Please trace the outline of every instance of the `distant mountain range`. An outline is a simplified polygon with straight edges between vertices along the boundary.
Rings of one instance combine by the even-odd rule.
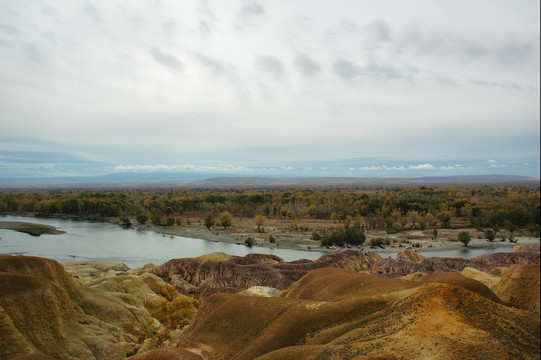
[[[359,187],[400,186],[445,186],[495,184],[540,184],[540,178],[531,176],[503,175],[473,175],[418,177],[279,177],[243,177],[233,176],[227,177],[210,174],[145,173],[124,173],[92,177],[25,178],[15,179],[0,179],[0,189],[73,188],[164,187],[197,188],[255,188],[278,187]]]

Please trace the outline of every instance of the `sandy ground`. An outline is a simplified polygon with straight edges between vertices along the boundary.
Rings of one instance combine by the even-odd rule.
[[[180,226],[165,227],[148,224],[142,225],[136,223],[133,227],[165,234],[223,242],[241,244],[249,237],[254,238],[254,246],[270,248],[283,248],[287,249],[321,251],[334,251],[320,246],[319,242],[312,239],[312,230],[335,229],[343,228],[343,224],[334,223],[330,221],[311,220],[308,225],[298,223],[302,227],[309,228],[309,231],[294,230],[292,221],[286,220],[271,219],[264,228],[264,232],[258,232],[252,219],[241,219],[235,218],[231,227],[227,229],[220,227],[212,227],[209,231],[196,220],[189,225],[185,222]],[[367,238],[363,249],[379,253],[397,253],[410,244],[416,250],[425,252],[432,251],[458,250],[465,248],[463,244],[455,240],[459,232],[468,230],[473,238],[468,245],[469,249],[513,247],[517,245],[540,244],[539,239],[520,232],[514,234],[516,243],[508,242],[509,232],[501,231],[493,242],[486,240],[483,233],[473,229],[466,228],[464,229],[438,229],[438,236],[436,240],[432,239],[432,229],[423,231],[417,230],[408,230],[394,234],[387,234],[382,231],[369,231],[365,233]],[[390,244],[385,249],[369,247],[368,242],[371,238],[378,238],[389,239]],[[270,243],[268,239],[271,234],[275,238],[276,243]],[[506,240],[502,241],[501,236],[505,236]]]

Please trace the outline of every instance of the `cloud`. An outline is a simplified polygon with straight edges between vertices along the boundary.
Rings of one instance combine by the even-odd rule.
[[[227,164],[219,166],[198,166],[190,164],[186,164],[182,165],[119,165],[115,167],[115,171],[120,172],[183,172],[187,171],[194,172],[245,172],[249,170],[248,168],[241,166],[235,166],[231,164]]]
[[[263,15],[265,14],[265,10],[262,5],[257,2],[253,1],[249,3],[248,3],[242,7],[241,12],[240,10],[241,15],[248,16],[258,16]]]
[[[217,59],[214,59],[202,54],[196,54],[196,59],[202,64],[209,69],[215,74],[222,74],[226,72],[226,65],[221,61]]]
[[[493,159],[488,159],[490,160],[486,160],[491,163],[495,163],[497,161]]]
[[[397,166],[377,165],[373,165],[371,166],[364,166],[358,167],[355,169],[366,171],[379,171],[383,170],[388,171],[398,170],[399,171],[406,170],[406,169],[403,165]]]
[[[321,72],[322,68],[320,64],[309,57],[305,55],[298,55],[295,60],[295,64],[302,74],[306,76],[312,76],[320,72]]]
[[[409,167],[410,169],[419,170],[432,170],[437,168],[433,165],[429,163],[425,163],[425,164],[414,165],[410,165]]]
[[[182,62],[173,55],[167,52],[163,52],[161,51],[157,48],[154,47],[149,51],[155,61],[164,66],[172,70],[176,70],[181,69],[183,65]]]
[[[343,79],[349,81],[354,79],[361,75],[361,68],[353,62],[348,61],[344,59],[338,59],[333,62],[333,68],[336,74]]]
[[[100,12],[96,6],[97,5],[95,5],[89,1],[85,1],[82,6],[82,9],[84,13],[88,16],[94,21],[100,21],[102,18]]]
[[[295,170],[295,167],[294,167],[290,165],[286,167],[284,166],[281,167],[281,170],[287,171],[291,171]]]
[[[281,78],[285,71],[284,65],[280,60],[275,57],[271,55],[266,55],[257,57],[256,62],[256,67],[269,74],[274,76],[276,78]]]

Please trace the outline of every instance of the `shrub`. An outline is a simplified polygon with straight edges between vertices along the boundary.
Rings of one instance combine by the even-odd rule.
[[[462,242],[465,245],[463,246],[467,246],[471,240],[471,236],[469,232],[465,231],[461,232],[460,232],[457,237],[458,241]]]
[[[272,234],[268,236],[270,237],[268,238],[270,243],[275,243],[276,241]]]
[[[244,241],[245,245],[251,248],[253,246],[254,240],[252,237],[248,237],[245,241],[245,243]]]

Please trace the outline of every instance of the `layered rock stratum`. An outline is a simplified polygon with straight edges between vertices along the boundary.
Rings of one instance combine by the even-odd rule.
[[[312,270],[325,267],[333,267],[356,271],[364,271],[369,272],[373,265],[381,259],[379,255],[371,252],[365,253],[355,250],[345,250],[325,255],[314,261],[303,259],[291,262],[286,262],[281,258],[275,255],[257,254],[251,254],[241,257],[218,253],[192,258],[173,259],[151,270],[154,274],[166,279],[180,292],[191,296],[205,298],[217,292],[223,292],[236,293],[254,286],[265,286],[284,290]]]
[[[236,294],[218,293],[206,298],[189,331],[178,344],[177,353],[170,352],[168,359],[183,359],[187,351],[196,359],[429,359],[539,359],[539,318],[530,312],[506,306],[496,297],[488,296],[483,284],[474,280],[469,282],[459,277],[459,282],[473,284],[471,289],[448,283],[455,281],[426,282],[391,279],[334,268],[321,268],[311,272],[293,284],[277,298],[252,297]],[[157,359],[161,350],[133,356],[133,360]]]

